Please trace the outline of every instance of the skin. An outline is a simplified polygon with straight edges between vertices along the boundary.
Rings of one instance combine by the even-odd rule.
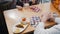
[[[33,4],[35,3],[35,0],[32,0]]]
[[[50,18],[54,19],[53,18],[53,16],[51,12],[48,12],[46,11],[42,13],[40,18],[41,18],[42,23],[43,22],[45,22]]]

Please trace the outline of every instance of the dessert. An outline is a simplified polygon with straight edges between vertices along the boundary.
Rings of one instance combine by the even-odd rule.
[[[16,25],[16,27],[20,28],[24,28],[23,24],[20,24]]]
[[[22,21],[26,21],[26,18],[22,18]]]

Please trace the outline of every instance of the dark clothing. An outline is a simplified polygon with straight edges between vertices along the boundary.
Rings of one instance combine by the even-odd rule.
[[[7,27],[4,16],[2,11],[0,11],[0,34],[9,34],[8,31]]]
[[[9,34],[7,26],[5,20],[3,12],[4,10],[8,10],[11,9],[16,8],[16,6],[15,2],[11,1],[13,2],[9,1],[2,1],[4,2],[0,2],[0,34]]]
[[[24,5],[22,1],[17,0],[16,5],[18,5],[22,7],[24,6]]]
[[[36,5],[37,4],[37,0],[36,3],[33,4],[33,2],[28,0],[25,1],[21,0],[22,1],[18,0],[17,1],[17,3],[16,4],[23,7],[24,5],[24,3],[29,3],[30,7],[32,5]]]
[[[0,10],[6,10],[16,8],[16,4],[15,3],[14,4],[12,0],[12,2],[10,1],[3,1],[5,2],[0,2]]]

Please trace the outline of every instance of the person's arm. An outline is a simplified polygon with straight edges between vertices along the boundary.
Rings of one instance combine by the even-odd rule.
[[[60,34],[60,24],[54,26],[48,29],[44,29],[44,23],[40,22],[42,23],[39,23],[39,24],[36,28],[34,32],[34,34]]]
[[[56,25],[50,28],[51,29],[46,29],[46,31],[50,34],[60,34],[60,24],[59,24],[57,25]]]
[[[37,26],[34,32],[34,34],[47,34],[49,33],[45,31],[47,30],[44,29],[44,23],[42,22],[40,22]]]

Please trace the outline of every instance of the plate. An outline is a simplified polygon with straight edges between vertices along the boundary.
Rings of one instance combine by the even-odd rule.
[[[24,25],[23,24],[24,28],[19,28],[15,26],[22,23],[17,23],[13,25],[12,29],[13,33],[20,33],[24,31],[28,26],[28,24]]]

